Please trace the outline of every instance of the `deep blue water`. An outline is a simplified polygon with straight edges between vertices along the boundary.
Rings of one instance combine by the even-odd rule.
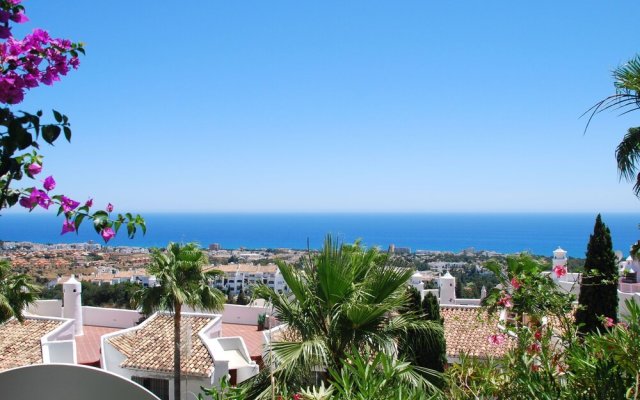
[[[188,242],[195,241],[205,246],[211,243],[220,243],[223,248],[307,248],[307,238],[312,248],[320,247],[326,233],[332,233],[348,243],[360,237],[366,245],[380,245],[384,250],[392,242],[398,247],[409,247],[414,251],[418,249],[458,251],[470,247],[480,250],[490,250],[506,253],[529,251],[535,254],[549,255],[558,245],[568,251],[570,256],[583,257],[595,218],[594,214],[145,214],[148,228],[147,236],[138,235],[134,240],[126,239],[126,230],[108,244],[135,246],[164,246],[170,241]],[[0,239],[43,243],[84,242],[88,240],[101,241],[88,220],[81,228],[79,235],[72,233],[60,236],[62,219],[50,214],[11,214],[0,216]],[[640,238],[638,227],[640,214],[613,214],[603,214],[603,221],[610,227],[615,248],[627,253],[630,245]]]

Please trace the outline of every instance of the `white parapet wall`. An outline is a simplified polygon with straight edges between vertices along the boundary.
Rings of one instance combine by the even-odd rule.
[[[76,346],[74,336],[74,321],[70,319],[43,317],[28,317],[38,319],[54,319],[63,321],[63,324],[41,338],[42,357],[45,364],[54,363],[77,364]]]
[[[83,306],[82,308],[84,324],[87,325],[118,328],[130,328],[135,326],[143,315],[139,311],[133,310],[117,309],[97,307]]]
[[[26,308],[26,312],[33,315],[52,317],[62,317],[62,300],[38,300]]]
[[[271,314],[271,308],[262,306],[252,305],[245,305],[225,304],[221,317],[221,322],[245,325],[257,325],[258,316],[261,314]],[[183,306],[183,312],[209,313],[208,311],[196,309],[195,310],[187,306]]]

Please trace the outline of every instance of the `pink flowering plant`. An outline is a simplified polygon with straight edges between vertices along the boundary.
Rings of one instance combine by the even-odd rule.
[[[43,29],[35,29],[22,39],[14,38],[11,24],[20,24],[29,21],[20,0],[0,0],[0,105],[0,129],[0,210],[19,205],[31,211],[38,207],[48,210],[51,206],[58,207],[58,215],[65,216],[61,233],[76,232],[85,219],[92,219],[95,231],[107,242],[114,237],[122,225],[126,225],[128,236],[133,237],[138,229],[146,231],[145,221],[141,216],[128,213],[112,216],[113,207],[110,203],[106,210],[92,211],[93,201],[89,200],[83,204],[62,194],[53,194],[57,182],[51,174],[41,181],[40,176],[43,172],[43,156],[38,153],[42,141],[52,146],[62,135],[69,142],[72,134],[68,117],[53,109],[53,123],[44,122],[42,110],[35,113],[13,110],[11,106],[21,103],[28,91],[41,85],[51,85],[80,65],[79,56],[85,53],[82,43],[74,43],[66,39],[53,38]],[[39,183],[16,189],[16,183],[24,179],[29,179]]]
[[[549,269],[529,254],[524,253],[507,257],[505,265],[493,260],[486,263],[484,267],[496,275],[500,283],[496,288],[492,289],[484,300],[484,304],[491,313],[504,310],[512,317],[508,322],[521,322],[525,319],[539,320],[543,317],[554,316],[563,316],[571,311],[571,303],[575,300],[575,296],[558,290],[555,282],[551,279],[549,275],[542,272]],[[551,273],[566,274],[566,268],[561,271]]]
[[[484,266],[497,276],[500,283],[484,300],[484,306],[490,314],[499,312],[501,316],[498,327],[502,332],[490,336],[487,340],[493,346],[505,346],[509,337],[511,345],[505,356],[498,363],[493,360],[486,362],[467,357],[457,366],[448,371],[451,381],[452,398],[475,398],[522,399],[539,398],[554,399],[571,398],[572,392],[569,386],[567,350],[577,344],[577,331],[572,319],[572,303],[576,297],[559,289],[547,271],[550,269],[527,253],[507,257],[505,265],[492,260]],[[481,376],[484,381],[477,381]]]

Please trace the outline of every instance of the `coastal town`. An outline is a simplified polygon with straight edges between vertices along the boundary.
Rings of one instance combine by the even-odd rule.
[[[41,244],[37,243],[4,241],[0,245],[0,257],[9,260],[14,271],[30,275],[39,283],[49,287],[58,283],[64,277],[72,274],[80,280],[94,283],[147,282],[149,278],[145,268],[150,262],[150,249],[141,247],[115,246],[104,246],[95,242],[64,244]],[[481,265],[491,259],[503,260],[507,255],[491,251],[477,251],[471,247],[459,252],[432,250],[417,250],[391,245],[386,249],[392,263],[397,266],[414,269],[423,273],[426,282],[434,281],[447,270],[455,275],[470,272],[488,275]],[[274,270],[276,260],[296,264],[304,257],[316,250],[276,249],[223,249],[216,243],[205,248],[211,268],[217,268],[224,271],[236,269],[235,264],[249,269],[252,264],[258,267],[269,265],[268,269]],[[549,257],[540,256],[541,261],[549,261]],[[580,265],[580,260],[572,260],[572,264]]]

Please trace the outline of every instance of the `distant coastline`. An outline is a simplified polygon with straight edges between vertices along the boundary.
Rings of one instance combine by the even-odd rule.
[[[219,243],[222,248],[281,248],[304,249],[308,243],[311,248],[319,248],[326,234],[331,233],[347,243],[361,238],[364,244],[385,249],[391,244],[416,250],[430,250],[458,252],[468,248],[505,253],[527,251],[539,255],[547,255],[559,245],[575,257],[583,257],[596,214],[578,213],[371,213],[241,213],[231,214],[177,213],[144,213],[149,230],[146,236],[138,236],[132,240],[127,239],[124,231],[109,244],[114,246],[161,247],[170,241],[187,242],[195,241],[205,247],[212,243]],[[51,214],[6,213],[0,217],[0,240],[42,243],[73,243],[100,240],[89,222],[82,226],[79,234],[60,235],[62,220]],[[640,213],[603,213],[603,218],[611,230],[615,248],[626,254],[630,245],[640,239]]]

